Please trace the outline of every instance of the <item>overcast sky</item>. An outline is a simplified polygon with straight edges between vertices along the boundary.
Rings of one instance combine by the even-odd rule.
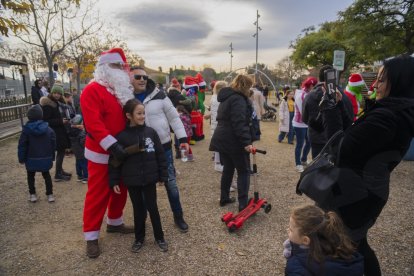
[[[259,26],[263,29],[259,33],[259,49],[258,62],[267,64],[272,67],[281,59],[289,53],[289,44],[300,34],[303,29],[312,25],[318,26],[322,22],[337,20],[338,12],[345,9],[352,4],[352,0],[231,0],[129,0],[99,0],[98,5],[102,16],[105,20],[118,26],[123,33],[123,37],[127,40],[128,46],[145,60],[148,67],[157,68],[161,65],[164,71],[175,65],[189,67],[193,65],[198,69],[204,64],[211,64],[217,71],[229,70],[230,66],[229,44],[233,42],[233,69],[247,66],[255,63],[256,39],[252,36],[255,32],[256,10],[260,10]]]

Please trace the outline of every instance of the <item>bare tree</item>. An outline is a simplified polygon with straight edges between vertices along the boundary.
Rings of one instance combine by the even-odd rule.
[[[84,36],[95,32],[100,29],[102,25],[99,20],[99,14],[93,8],[93,4],[89,1],[82,1],[80,6],[76,2],[68,1],[63,1],[53,0],[45,1],[27,0],[31,5],[31,13],[26,15],[22,15],[20,19],[25,22],[25,25],[28,32],[22,32],[18,33],[17,37],[29,45],[41,48],[44,52],[45,57],[47,62],[47,66],[49,74],[49,81],[52,85],[54,81],[53,72],[53,64],[56,58],[63,53],[66,47]]]
[[[288,56],[286,56],[281,60],[277,63],[275,68],[274,73],[277,77],[283,80],[286,84],[291,85],[293,80],[295,80],[301,76],[304,73],[304,69],[298,65],[295,64],[292,59]]]

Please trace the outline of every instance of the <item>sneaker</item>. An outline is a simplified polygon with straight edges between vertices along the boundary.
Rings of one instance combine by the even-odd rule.
[[[138,253],[142,247],[143,246],[143,242],[139,241],[135,241],[132,246],[131,248],[131,252],[136,253]]]
[[[233,203],[235,202],[235,198],[231,197],[223,200],[220,200],[219,204],[222,208],[223,207],[228,204]]]
[[[219,163],[215,163],[214,169],[219,172],[223,172],[223,166]]]
[[[297,172],[301,173],[302,171],[303,173],[304,169],[302,165],[297,165],[296,168]]]
[[[301,165],[305,167],[309,165],[311,163],[308,161],[301,161]]]
[[[49,194],[51,195],[47,195],[48,201],[50,203],[51,203],[55,202],[55,198],[53,194]]]
[[[194,140],[190,140],[190,144],[189,142],[190,145],[195,145],[196,143],[196,141]]]
[[[28,200],[33,203],[37,202],[37,195],[35,194],[30,194]]]
[[[168,246],[167,242],[163,239],[164,240],[157,240],[156,243],[157,243],[159,247],[162,252],[167,252],[168,250]]]
[[[88,183],[88,179],[87,178],[83,178],[82,181],[83,184],[87,184]]]
[[[96,240],[91,240],[87,241],[87,245],[86,250],[87,256],[90,258],[97,258],[100,254],[100,250],[97,238]]]
[[[61,174],[57,174],[59,175],[55,175],[54,180],[56,182],[68,181],[71,179],[67,176],[65,176]]]
[[[133,227],[125,226],[125,224],[117,225],[119,226],[109,225],[108,223],[107,227],[106,232],[111,233],[116,233],[127,234],[134,233],[134,229]]]
[[[83,181],[83,177],[81,176],[77,176],[77,182],[82,182]]]

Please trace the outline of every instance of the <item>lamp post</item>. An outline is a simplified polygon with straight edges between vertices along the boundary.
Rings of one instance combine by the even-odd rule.
[[[232,55],[233,50],[232,43],[229,45],[230,49],[229,53],[230,55],[230,72],[232,72],[232,63],[233,53]]]
[[[256,70],[255,74],[257,73],[258,67],[257,69],[258,63],[258,43],[259,31],[263,30],[259,27],[259,18],[260,16],[257,9],[257,17],[255,22],[253,23],[256,27],[256,33],[252,36],[256,38]]]
[[[72,93],[71,86],[71,80],[73,72],[73,68],[68,68],[67,72],[69,79],[69,89],[70,93]]]

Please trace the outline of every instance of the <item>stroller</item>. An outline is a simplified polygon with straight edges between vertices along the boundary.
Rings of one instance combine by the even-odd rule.
[[[275,107],[270,106],[265,102],[264,101],[264,105],[265,113],[262,115],[261,120],[264,121],[276,121],[276,117],[277,111]]]

